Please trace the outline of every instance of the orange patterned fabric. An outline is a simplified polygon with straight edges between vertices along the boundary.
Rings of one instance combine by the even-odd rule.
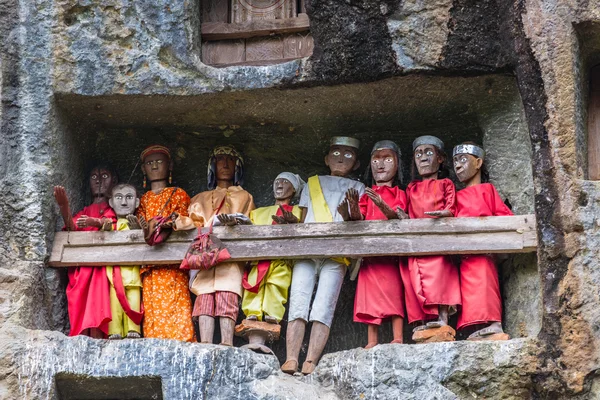
[[[143,333],[145,338],[152,338],[173,339],[191,342],[196,341],[191,315],[192,307],[188,283],[189,277],[187,271],[179,270],[179,265],[171,265],[167,266],[145,266],[141,268],[145,314],[143,322]],[[186,215],[190,202],[190,198],[185,191],[179,188],[173,193],[174,188],[165,188],[159,194],[149,191],[143,195],[137,213],[138,217],[143,217],[147,220],[159,215],[166,217],[173,212],[177,212],[181,215]],[[162,210],[172,193],[173,195],[167,206]]]

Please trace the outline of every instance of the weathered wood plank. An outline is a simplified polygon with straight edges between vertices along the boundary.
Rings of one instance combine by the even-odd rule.
[[[288,58],[299,58],[311,56],[313,52],[314,46],[314,41],[312,35],[309,33],[302,34],[298,33],[284,36],[283,41],[283,57],[287,59]]]
[[[355,258],[367,256],[398,255],[465,254],[535,252],[537,247],[534,215],[509,217],[427,219],[396,221],[366,221],[347,223],[220,227],[215,227],[214,231],[226,245],[234,260],[244,261],[249,260],[283,258],[295,259],[306,258],[344,256]],[[175,232],[164,245],[148,247],[143,240],[142,232],[138,231],[106,232],[57,232],[50,260],[50,266],[99,265],[175,264],[180,263],[196,231]]]
[[[213,22],[218,22],[227,23],[229,18],[229,0],[201,0],[202,23]]]
[[[231,64],[243,62],[245,61],[245,40],[223,40],[225,41],[211,42],[202,42],[202,62],[209,65],[218,64]]]
[[[254,38],[246,40],[246,62],[268,60],[278,60],[283,59],[283,38],[279,36],[273,36],[275,37],[258,38]]]
[[[203,41],[211,41],[229,39],[243,39],[280,34],[303,32],[309,31],[310,27],[308,16],[304,13],[295,18],[255,20],[241,23],[206,22],[201,25],[201,36]]]
[[[591,69],[590,74],[590,88],[588,104],[588,146],[588,178],[591,180],[600,180],[600,64]]]

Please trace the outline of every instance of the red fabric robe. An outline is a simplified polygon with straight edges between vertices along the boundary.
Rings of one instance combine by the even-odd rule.
[[[380,325],[384,319],[399,316],[404,317],[404,292],[399,267],[400,257],[372,257],[363,259],[359,272],[354,305],[354,321],[367,324]],[[387,204],[395,210],[397,206],[406,211],[406,196],[403,190],[397,187],[373,186],[373,190],[380,195]],[[361,213],[366,220],[388,220],[385,216],[365,193],[360,199],[359,204]]]
[[[431,256],[409,257],[407,265],[401,265],[401,273],[404,284],[406,305],[409,323],[438,318],[438,305],[447,305],[454,306],[459,305],[461,301],[459,277],[458,269],[452,263],[449,256]],[[420,181],[414,181],[409,184],[406,190],[408,205],[408,213],[411,219],[420,218],[432,218],[423,213],[427,211],[448,210],[456,215],[455,204],[455,188],[453,182],[448,179],[431,179]]]
[[[97,328],[108,335],[108,323],[112,319],[110,305],[110,289],[105,267],[75,267],[69,268],[68,275],[69,281],[66,291],[68,306],[68,311],[71,328],[69,336],[79,335],[85,330],[91,328]],[[117,216],[107,202],[98,204],[92,204],[86,207],[72,218],[75,225],[78,218],[83,215],[96,218],[110,218],[116,224]],[[87,227],[85,228],[77,228],[77,231],[99,231],[97,227]]]
[[[457,325],[458,329],[471,325],[492,322],[501,322],[502,312],[502,307],[497,268],[491,255],[467,255],[462,257],[460,268],[460,277],[462,304]],[[457,193],[457,217],[507,216],[513,214],[503,202],[493,185],[488,182],[463,189]]]

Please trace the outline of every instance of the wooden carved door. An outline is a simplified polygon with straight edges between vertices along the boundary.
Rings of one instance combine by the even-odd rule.
[[[215,66],[246,65],[264,65],[282,62],[311,55],[313,50],[313,40],[310,34],[308,17],[304,11],[304,0],[202,0],[202,59],[204,63]]]

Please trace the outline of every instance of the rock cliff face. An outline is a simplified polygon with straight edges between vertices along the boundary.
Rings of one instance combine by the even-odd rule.
[[[216,68],[201,64],[199,2],[179,0],[6,0],[0,3],[0,272],[0,398],[268,398],[593,398],[600,394],[598,347],[600,338],[599,253],[600,183],[586,180],[586,119],[589,68],[600,60],[600,10],[593,1],[412,0],[311,0],[307,6],[316,47],[312,57],[277,65]],[[506,326],[515,339],[505,343],[456,343],[416,346],[381,346],[369,351],[360,350],[367,333],[351,321],[354,284],[345,282],[326,355],[313,376],[301,378],[281,375],[275,358],[251,354],[243,350],[152,340],[111,343],[66,335],[65,273],[45,266],[58,218],[50,189],[53,184],[65,184],[76,208],[86,204],[85,171],[100,158],[114,163],[123,178],[139,184],[142,178],[134,168],[140,149],[150,142],[169,143],[176,155],[175,181],[191,194],[204,190],[206,154],[217,143],[233,143],[245,150],[248,167],[248,187],[260,205],[270,204],[270,183],[278,172],[324,173],[322,159],[328,137],[341,133],[356,135],[364,142],[363,165],[375,139],[395,139],[409,155],[411,139],[420,134],[438,134],[451,146],[460,141],[477,139],[487,147],[492,180],[518,213],[536,212],[540,245],[536,257],[510,257],[501,267]],[[284,344],[278,343],[275,350],[281,358]]]

